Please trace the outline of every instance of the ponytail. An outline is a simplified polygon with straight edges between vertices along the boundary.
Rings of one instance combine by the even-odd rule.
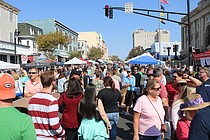
[[[112,79],[111,87],[114,91],[115,89],[115,84],[113,80]]]

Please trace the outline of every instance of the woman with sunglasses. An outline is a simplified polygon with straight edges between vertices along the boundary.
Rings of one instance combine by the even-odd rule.
[[[149,80],[146,86],[146,88],[143,95],[139,98],[138,99],[133,110],[134,110],[134,122],[133,120],[134,135],[133,140],[140,140],[138,139],[145,140],[161,140],[161,138],[164,138],[164,133],[161,132],[161,125],[164,121],[165,110],[164,112],[162,101],[160,97],[159,96],[161,87],[160,86],[159,82],[155,80]]]

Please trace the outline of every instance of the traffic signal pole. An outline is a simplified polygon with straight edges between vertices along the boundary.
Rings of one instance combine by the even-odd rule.
[[[177,12],[163,11],[157,10],[145,9],[133,8],[133,13],[154,18],[159,19],[165,20],[171,22],[177,23],[181,25],[186,25],[188,29],[188,50],[189,56],[188,61],[189,59],[188,65],[190,66],[192,65],[191,61],[192,53],[191,41],[190,34],[191,34],[190,27],[190,0],[187,0],[187,13]],[[112,19],[113,17],[113,10],[116,10],[125,11],[125,8],[123,7],[112,7],[108,5],[106,5],[104,9],[105,9],[105,14],[108,18]],[[169,18],[169,15],[180,15],[187,16],[188,22],[186,23],[175,20]],[[164,17],[157,16],[153,15],[150,14],[152,13],[164,13],[166,14],[166,18]],[[147,12],[145,13],[141,13],[137,11]]]

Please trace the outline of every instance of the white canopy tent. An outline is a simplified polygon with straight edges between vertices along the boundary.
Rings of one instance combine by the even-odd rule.
[[[94,64],[98,64],[99,63],[95,61],[90,59],[89,61],[88,59],[89,62]]]
[[[0,69],[20,69],[20,64],[14,64],[2,61],[0,61]]]
[[[75,57],[74,58],[64,63],[65,65],[72,64],[87,64],[87,62],[81,60]]]

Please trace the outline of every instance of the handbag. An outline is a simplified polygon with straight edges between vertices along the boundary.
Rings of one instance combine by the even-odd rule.
[[[62,115],[63,114],[65,107],[64,100],[64,96],[65,92],[63,92],[61,96],[62,96],[62,103],[59,107],[59,111]]]
[[[98,109],[98,99],[96,97],[96,108],[95,119],[98,121],[102,120],[101,116]]]
[[[167,127],[165,123],[163,123],[158,112],[152,103],[148,96],[147,97],[148,99],[157,113],[159,118],[161,122],[161,132],[167,133]]]

